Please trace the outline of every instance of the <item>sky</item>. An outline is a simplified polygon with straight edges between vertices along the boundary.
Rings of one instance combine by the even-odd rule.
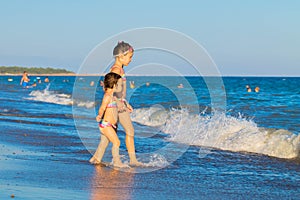
[[[133,29],[147,27],[158,27],[173,30],[186,35],[202,46],[217,66],[222,75],[233,75],[262,76],[272,75],[277,76],[300,76],[300,1],[296,0],[209,0],[164,1],[160,0],[142,1],[133,0],[129,1],[116,1],[53,0],[49,1],[29,0],[1,0],[0,5],[1,10],[0,15],[0,66],[26,66],[64,68],[77,72],[87,56],[95,47],[114,35]],[[169,65],[176,65],[175,60],[170,58]],[[106,51],[112,52],[112,48]]]

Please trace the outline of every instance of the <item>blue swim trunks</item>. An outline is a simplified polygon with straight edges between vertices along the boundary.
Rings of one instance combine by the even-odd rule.
[[[26,88],[28,84],[28,82],[24,82],[23,80],[22,85],[23,86],[21,87]]]

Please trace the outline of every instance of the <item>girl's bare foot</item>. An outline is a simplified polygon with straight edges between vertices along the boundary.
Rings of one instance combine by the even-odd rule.
[[[98,159],[93,156],[89,161],[91,164],[100,164],[101,163]]]
[[[121,168],[130,167],[128,165],[121,162],[113,162],[113,166],[116,167]]]
[[[132,166],[140,167],[145,165],[143,164],[145,163],[140,162],[136,160],[134,161],[130,161],[129,165]]]

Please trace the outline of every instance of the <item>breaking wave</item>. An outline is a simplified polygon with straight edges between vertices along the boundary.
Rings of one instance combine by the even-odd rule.
[[[43,102],[56,104],[63,105],[75,105],[81,107],[92,108],[96,105],[95,104],[94,102],[86,102],[76,101],[72,100],[72,96],[69,94],[59,93],[55,91],[50,91],[49,88],[50,84],[43,90],[37,90],[33,91],[28,95],[31,97],[25,98],[29,100],[39,101]]]
[[[152,107],[150,108],[146,108],[136,109],[132,114],[132,120],[142,125],[159,127],[158,128],[162,131],[169,134],[169,140],[174,142],[206,147],[214,148],[236,152],[248,152],[289,159],[299,157],[300,145],[300,136],[289,131],[281,129],[259,128],[256,123],[251,120],[243,118],[242,116],[236,117],[228,116],[224,114],[215,114],[212,116],[204,115],[206,114],[197,115],[189,113],[186,109],[176,110],[166,110],[160,107]]]

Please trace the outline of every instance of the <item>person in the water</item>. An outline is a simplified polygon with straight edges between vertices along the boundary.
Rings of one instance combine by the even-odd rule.
[[[133,110],[132,106],[126,101],[126,78],[125,73],[123,67],[128,65],[131,62],[134,51],[133,47],[129,44],[123,41],[122,41],[117,44],[113,50],[113,54],[115,61],[113,65],[110,70],[110,71],[120,75],[122,77],[122,81],[117,84],[121,86],[121,91],[114,92],[114,97],[118,99],[118,113],[119,121],[126,133],[125,141],[127,150],[129,155],[130,162],[128,163],[132,166],[141,166],[144,164],[137,160],[136,156],[134,140],[134,128],[130,116],[130,114]],[[109,142],[107,138],[101,136],[101,144],[98,146],[99,152],[104,152]]]
[[[93,156],[89,161],[93,164],[100,164],[106,148],[108,144],[106,141],[110,141],[113,145],[112,147],[113,165],[116,167],[125,167],[128,165],[122,164],[119,153],[120,141],[117,135],[117,119],[118,121],[117,99],[113,95],[114,92],[118,92],[120,90],[118,86],[118,80],[121,80],[121,76],[115,73],[108,73],[104,79],[104,87],[105,93],[103,97],[102,102],[97,115],[96,120],[99,124],[99,128],[101,132],[101,140],[98,146],[104,146],[105,148],[98,148]]]
[[[48,83],[49,81],[49,79],[47,75],[46,78],[44,80],[45,83]]]
[[[247,92],[251,92],[252,91],[249,85],[246,85]]]
[[[130,88],[133,89],[135,88],[135,82],[133,81],[128,82],[130,83]]]
[[[37,86],[36,79],[34,79],[34,83],[30,86],[32,87],[36,87]]]
[[[28,84],[30,80],[28,77],[28,75],[27,71],[24,71],[20,82],[20,86],[21,84],[23,88],[27,88],[28,86]]]

